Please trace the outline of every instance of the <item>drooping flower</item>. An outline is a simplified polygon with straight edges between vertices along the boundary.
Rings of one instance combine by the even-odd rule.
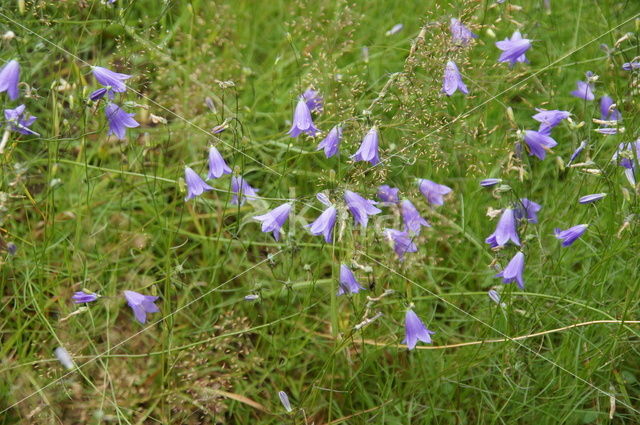
[[[572,154],[568,163],[569,166],[581,153],[587,145],[587,143],[586,141],[582,141],[578,147]]]
[[[345,201],[349,210],[353,216],[356,223],[361,225],[361,227],[365,228],[367,227],[369,215],[374,215],[378,214],[382,211],[374,206],[378,203],[375,201],[366,199],[354,192],[346,190],[344,196]]]
[[[502,182],[502,179],[496,178],[487,178],[489,179],[484,179],[480,181],[480,186],[485,187],[491,187],[496,185]]]
[[[296,137],[302,133],[305,133],[311,136],[315,136],[319,130],[315,127],[312,119],[310,110],[304,98],[301,95],[294,112],[293,121],[292,126],[288,133],[292,137]]]
[[[625,63],[622,65],[622,69],[628,71],[639,69],[640,69],[640,61],[633,61]]]
[[[233,172],[220,153],[215,147],[211,146],[209,150],[209,166],[208,179],[216,179],[220,177],[225,174],[230,174]]]
[[[293,410],[290,403],[287,393],[283,391],[279,391],[278,394],[280,400],[283,406],[288,413],[292,412]]]
[[[592,194],[583,196],[579,198],[579,203],[584,204],[593,203],[598,201],[602,199],[608,195],[605,193],[598,193],[596,194]]]
[[[292,206],[290,203],[286,203],[277,207],[263,215],[255,216],[253,218],[262,222],[262,232],[272,232],[273,236],[276,241],[279,241],[280,237],[281,228],[288,219]]]
[[[469,94],[467,87],[463,81],[462,77],[456,64],[452,61],[448,61],[445,67],[442,90],[443,93],[447,94],[447,96],[451,96],[458,90],[464,94]]]
[[[123,110],[117,105],[113,103],[109,103],[105,108],[105,114],[108,121],[109,128],[108,135],[115,135],[120,140],[124,140],[126,136],[126,128],[134,128],[139,126],[139,123],[133,118],[136,114],[132,113],[128,113]]]
[[[520,240],[517,233],[516,225],[516,221],[513,209],[510,208],[506,208],[499,219],[496,229],[492,234],[485,239],[485,242],[493,248],[500,247],[511,241],[516,245],[520,246]]]
[[[382,202],[387,203],[397,203],[399,199],[398,197],[399,189],[397,188],[391,187],[388,185],[382,185],[378,187],[377,196]]]
[[[410,200],[403,200],[400,204],[401,214],[403,219],[405,231],[416,235],[420,234],[421,228],[423,226],[428,227],[432,226],[423,218],[422,218],[419,212]]]
[[[385,35],[390,36],[390,35],[394,35],[398,33],[403,29],[404,25],[400,23],[395,25],[391,28],[391,29],[386,32]]]
[[[444,185],[438,184],[430,180],[426,179],[419,179],[418,182],[420,191],[429,203],[435,205],[444,205],[444,195],[446,195],[452,191],[452,189]]]
[[[312,223],[306,226],[310,228],[310,232],[314,235],[324,235],[325,241],[327,243],[332,243],[332,232],[336,222],[337,214],[337,210],[334,206],[330,206]]]
[[[316,150],[324,149],[325,157],[329,158],[337,154],[339,149],[339,145],[342,137],[342,128],[339,126],[334,126],[327,135],[318,145]]]
[[[130,75],[114,72],[106,68],[97,66],[93,66],[92,71],[94,76],[99,83],[107,88],[107,90],[118,93],[122,93],[126,92],[127,88],[126,84],[122,82],[132,77]]]
[[[28,116],[25,111],[25,105],[20,105],[14,109],[5,109],[4,113],[6,121],[6,124],[11,130],[22,134],[39,136],[40,134],[34,131],[29,128],[35,121],[37,118],[32,116]]]
[[[345,265],[341,264],[340,268],[339,287],[337,293],[338,296],[347,293],[357,293],[362,290],[366,290],[359,283],[356,279],[352,271]]]
[[[523,220],[525,219],[532,223],[538,223],[537,213],[542,209],[542,206],[539,204],[526,198],[521,198],[514,207],[514,217],[518,220]]]
[[[621,167],[625,168],[625,176],[631,185],[635,186],[636,182],[635,177],[635,173],[638,166],[638,161],[640,158],[640,139],[639,141],[628,143],[620,143],[617,150],[612,157],[612,161],[617,162]]]
[[[537,108],[538,113],[531,117],[536,121],[540,122],[540,126],[538,132],[548,136],[553,128],[557,126],[561,121],[568,118],[571,114],[570,112],[561,110],[544,110]]]
[[[578,88],[570,93],[572,96],[577,97],[584,100],[591,101],[595,100],[595,96],[593,92],[594,88],[593,84],[588,82],[582,81],[578,81],[576,84]]]
[[[405,338],[402,344],[406,344],[409,350],[413,350],[417,344],[418,340],[428,344],[432,343],[431,336],[436,333],[429,330],[415,313],[412,309],[408,309],[405,318]]]
[[[72,298],[76,304],[85,303],[89,303],[95,301],[99,298],[99,295],[98,295],[94,293],[89,293],[82,291],[76,291],[72,297]]]
[[[542,160],[545,158],[547,151],[556,146],[557,144],[554,139],[547,135],[537,131],[531,130],[526,130],[524,133],[524,140],[528,147],[531,155],[535,156]]]
[[[562,230],[558,228],[555,229],[554,232],[557,239],[562,240],[562,246],[565,247],[572,245],[575,241],[582,236],[587,229],[589,225],[587,224],[580,224],[572,227],[566,230]]]
[[[531,40],[522,38],[520,31],[515,31],[510,39],[506,38],[505,40],[496,42],[496,46],[503,52],[497,62],[509,62],[512,68],[517,62],[524,63],[528,63],[525,53],[531,48]]]
[[[231,181],[233,196],[230,204],[237,205],[243,205],[247,199],[251,201],[252,200],[258,197],[257,192],[260,190],[254,188],[250,186],[242,176],[233,176]]]
[[[187,201],[195,197],[200,195],[206,191],[213,190],[213,188],[206,183],[193,169],[187,166],[185,169],[185,180],[187,188],[187,195],[184,200]]]
[[[417,252],[417,247],[409,235],[407,231],[401,231],[393,229],[385,229],[384,234],[389,241],[393,243],[393,247],[395,252],[400,260],[404,259],[403,258],[405,253],[410,252]]]
[[[16,100],[19,96],[19,88],[18,88],[20,77],[20,67],[19,63],[15,60],[11,60],[3,66],[0,70],[0,93],[6,91],[8,95],[11,100]]]
[[[377,129],[374,125],[364,137],[358,150],[355,154],[350,157],[356,161],[367,161],[374,165],[380,162],[379,161],[378,151],[379,137]]]
[[[124,296],[130,308],[133,310],[136,320],[143,324],[146,322],[146,314],[151,313],[160,312],[159,308],[154,304],[159,297],[155,296],[144,295],[133,291],[125,290],[124,292]]]
[[[510,261],[505,269],[499,273],[494,276],[497,277],[501,277],[504,284],[512,283],[515,281],[520,289],[524,289],[523,270],[524,272],[524,254],[518,251]]]
[[[601,120],[610,121],[618,121],[622,120],[622,116],[618,109],[614,107],[615,103],[613,99],[609,96],[605,95],[600,100],[600,104]]]
[[[473,38],[478,38],[478,36],[468,29],[461,21],[456,18],[451,18],[450,23],[450,31],[452,36],[452,40],[454,44],[468,45]]]
[[[302,98],[303,98],[308,108],[311,112],[315,112],[320,113],[323,109],[323,98],[318,91],[311,88],[309,88],[302,94]]]
[[[617,150],[612,157],[612,161],[619,161],[619,165],[623,167],[628,169],[632,169],[636,168],[636,164],[640,157],[640,139],[639,141],[628,143],[620,143]]]

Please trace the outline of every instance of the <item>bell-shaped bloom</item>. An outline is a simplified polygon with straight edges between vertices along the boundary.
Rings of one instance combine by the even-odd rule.
[[[524,254],[518,251],[510,261],[505,269],[499,273],[494,276],[497,277],[501,277],[504,284],[512,283],[515,281],[520,289],[524,289],[524,282],[523,278],[524,266]]]
[[[388,185],[382,185],[378,187],[377,195],[378,199],[385,203],[397,203],[399,199],[398,196],[399,192],[398,188],[391,187]]]
[[[302,94],[302,98],[303,98],[308,108],[311,112],[315,112],[320,113],[323,109],[323,98],[318,91],[311,88],[309,88]]]
[[[35,121],[37,117],[28,116],[25,111],[25,105],[20,105],[14,109],[5,109],[4,112],[6,123],[10,130],[23,134],[28,135],[32,135],[39,136],[39,133],[34,131],[29,128]]]
[[[596,202],[602,199],[608,195],[605,193],[598,193],[596,194],[592,194],[583,196],[579,198],[579,203],[582,204],[587,204]]]
[[[16,100],[19,96],[19,90],[18,86],[20,78],[20,67],[19,63],[15,60],[11,60],[3,66],[0,70],[0,93],[6,91],[8,95],[11,100]]]
[[[339,287],[337,293],[338,296],[347,293],[357,293],[362,290],[366,290],[359,283],[356,279],[352,271],[346,266],[343,263],[340,267]]]
[[[532,118],[537,121],[540,122],[540,126],[538,132],[546,135],[550,135],[551,130],[558,125],[561,121],[570,117],[571,113],[567,111],[559,110],[548,110],[536,109],[537,113]]]
[[[638,167],[638,161],[640,158],[640,139],[639,141],[628,143],[620,143],[617,150],[612,157],[612,161],[617,162],[619,166],[625,168],[625,176],[631,185],[635,186],[636,184],[635,174]]]
[[[124,93],[127,89],[127,85],[122,82],[132,77],[130,75],[114,72],[106,68],[101,67],[97,66],[93,66],[92,69],[93,74],[96,79],[101,85],[105,86],[108,90],[119,93]]]
[[[524,140],[527,145],[529,149],[530,155],[537,156],[541,161],[545,158],[547,151],[556,146],[557,144],[554,139],[547,135],[537,131],[531,130],[526,130],[524,133]]]
[[[581,81],[576,82],[577,89],[571,92],[570,94],[575,97],[588,101],[592,101],[596,98],[593,92],[594,89],[593,84],[587,82]]]
[[[429,330],[423,323],[418,316],[414,313],[412,309],[408,309],[405,318],[405,337],[402,343],[406,344],[409,350],[413,350],[417,344],[418,340],[428,344],[432,343],[431,336],[436,333]]]
[[[98,295],[94,293],[89,293],[82,291],[76,291],[72,297],[73,301],[77,304],[84,303],[89,303],[95,301],[99,298],[99,295]]]
[[[407,232],[393,229],[385,229],[384,232],[385,237],[393,244],[393,248],[396,254],[401,261],[405,253],[410,252],[417,252],[417,247]]]
[[[419,179],[418,182],[420,191],[429,203],[435,205],[444,205],[444,195],[446,195],[452,191],[452,189],[444,185],[438,184],[430,180],[424,179]]]
[[[538,219],[537,214],[543,207],[539,204],[526,198],[521,198],[514,207],[514,215],[517,220],[526,220],[532,223],[538,223]]]
[[[260,189],[256,189],[249,185],[243,177],[239,176],[233,176],[231,180],[232,191],[234,195],[232,196],[231,204],[236,205],[243,205],[247,199],[250,200],[254,199],[258,197],[257,193]]]
[[[209,166],[208,179],[216,179],[220,177],[225,174],[231,174],[232,172],[231,168],[229,167],[220,153],[215,147],[211,146],[209,150]]]
[[[337,154],[339,149],[339,145],[342,137],[342,128],[339,126],[334,126],[327,135],[318,145],[316,150],[324,149],[325,157],[329,158]]]
[[[576,240],[582,236],[587,229],[589,225],[587,224],[580,224],[572,227],[566,230],[562,230],[558,228],[555,229],[554,232],[557,239],[562,240],[562,246],[565,247],[572,245]]]
[[[356,223],[361,225],[361,227],[366,228],[368,223],[369,216],[378,214],[382,211],[374,206],[378,203],[375,201],[366,199],[354,192],[346,190],[344,194],[344,199],[350,212],[353,216]]]
[[[404,224],[404,228],[408,233],[419,235],[422,226],[428,227],[432,226],[423,218],[421,216],[419,212],[410,200],[403,200],[400,204],[401,213],[403,220]]]
[[[337,214],[337,210],[334,206],[330,206],[312,223],[306,226],[310,228],[310,232],[314,235],[324,235],[325,241],[327,243],[332,243],[332,232],[336,222]]]
[[[506,208],[499,219],[496,229],[490,236],[485,239],[485,242],[493,248],[500,247],[511,241],[516,245],[520,246],[520,240],[517,233],[516,225],[516,221],[513,209],[509,208]]]
[[[480,181],[480,186],[485,187],[491,187],[501,183],[502,181],[502,179],[496,178],[487,178],[489,179],[484,179]]]
[[[604,95],[600,100],[601,120],[610,121],[618,121],[622,120],[622,114],[616,109],[618,108],[613,107],[615,103],[613,99],[609,96]]]
[[[622,69],[628,71],[640,69],[640,61],[632,61],[630,62],[625,63],[622,65]]]
[[[117,105],[113,103],[109,103],[105,108],[105,114],[108,121],[109,128],[108,135],[115,135],[120,140],[124,140],[126,136],[126,128],[134,128],[139,126],[139,123],[133,118],[136,114],[132,113],[128,113],[123,110]]]
[[[292,137],[296,137],[302,133],[305,133],[311,136],[315,136],[319,130],[314,125],[309,107],[302,96],[298,102],[294,112],[293,121],[292,126],[288,133]]]
[[[124,292],[124,296],[130,308],[133,310],[136,320],[143,324],[146,322],[146,314],[151,313],[160,312],[159,308],[154,304],[159,297],[155,296],[144,295],[133,291],[125,290]]]
[[[187,195],[184,200],[186,201],[200,195],[206,191],[213,190],[213,188],[206,183],[193,169],[189,167],[185,167],[185,180],[187,188]]]
[[[255,216],[253,218],[262,222],[262,232],[272,232],[273,236],[276,241],[280,241],[280,233],[282,227],[288,219],[292,206],[290,203],[286,203],[277,207],[263,215]]]
[[[531,48],[531,40],[523,38],[519,31],[515,31],[512,36],[513,37],[495,43],[498,48],[503,51],[497,62],[509,62],[512,68],[517,62],[524,63],[528,63],[525,53]]]
[[[582,152],[586,147],[587,146],[587,142],[586,141],[582,141],[578,147],[572,154],[568,163],[569,166]]]
[[[450,28],[453,44],[468,45],[473,38],[478,38],[478,36],[468,29],[461,21],[456,18],[451,18],[450,23]]]
[[[447,96],[451,96],[458,90],[464,94],[469,94],[467,87],[463,81],[462,77],[456,64],[452,61],[448,61],[445,67],[442,90]]]
[[[355,154],[350,157],[357,161],[369,161],[372,165],[376,165],[379,161],[378,151],[379,139],[377,128],[374,125],[364,137],[358,150]]]

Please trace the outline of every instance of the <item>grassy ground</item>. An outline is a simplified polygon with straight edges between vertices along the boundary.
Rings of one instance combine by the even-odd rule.
[[[599,424],[640,422],[639,324],[581,322],[639,320],[638,193],[611,158],[618,144],[638,138],[638,76],[620,68],[638,54],[638,3],[634,1],[554,0],[550,10],[537,0],[495,4],[489,1],[225,1],[119,0],[111,7],[94,0],[10,1],[0,4],[1,60],[17,59],[22,67],[21,100],[38,119],[33,127],[43,137],[13,136],[0,162],[0,237],[18,246],[16,256],[3,251],[0,260],[0,423],[265,423]],[[400,227],[398,211],[388,207],[364,232],[343,211],[333,245],[303,229],[323,208],[314,195],[325,189],[338,204],[345,188],[373,198],[380,183],[398,187],[434,226],[416,239],[420,249],[400,263],[381,234],[383,227]],[[492,252],[483,240],[496,226],[486,211],[505,207],[522,196],[543,204],[539,222],[520,229],[526,258],[525,291],[494,278],[496,263],[504,267],[516,248]],[[88,65],[102,65],[135,76],[127,82],[134,91],[118,96],[142,125],[121,142],[109,137],[103,112],[85,100],[96,85]],[[184,165],[206,175],[206,150],[211,142],[266,200],[240,207],[229,204],[230,176],[212,182],[218,190],[184,203]],[[328,159],[314,149],[320,138],[286,136],[297,96],[311,85],[323,93],[326,108],[314,121],[325,132],[340,121],[346,124],[340,156]],[[563,123],[552,132],[558,145],[545,161],[513,155],[518,129],[535,129],[535,107],[571,110],[574,124]],[[599,75],[595,95],[612,95],[623,115],[626,132],[611,137],[595,133],[598,105],[568,95],[587,70]],[[281,198],[295,198],[295,213],[278,243],[250,218],[282,203]],[[495,44],[517,29],[534,41],[528,64],[498,64]],[[403,347],[405,310],[410,304],[435,334],[432,346]],[[136,323],[121,294],[126,289],[159,296],[160,313],[150,315],[147,325]],[[375,167],[348,159],[372,124],[380,126],[382,163]],[[443,64],[450,58],[458,63],[472,94],[443,97],[440,92]],[[454,188],[443,207],[431,208],[417,190],[415,178],[428,178]],[[468,23],[481,37],[468,48],[451,48],[447,24],[453,15]],[[367,291],[350,297],[336,297],[340,262],[351,265]],[[562,249],[552,230],[590,222],[586,235],[572,246]],[[498,194],[478,186],[479,179],[501,176],[512,190]],[[69,350],[79,367],[67,372],[52,354],[59,345]],[[96,302],[81,307],[69,298],[83,288],[104,295]],[[590,143],[580,160],[594,163],[572,168],[564,165],[583,139]],[[578,196],[607,191],[606,199],[594,205],[578,205]],[[288,414],[278,400],[278,390],[287,392],[294,410]],[[491,303],[486,290],[498,288],[506,307]],[[353,328],[379,311],[382,316],[359,331]],[[213,137],[210,128],[226,122],[230,129]],[[405,25],[397,35],[384,35],[397,22]],[[5,109],[18,106],[2,93]],[[456,348],[447,345],[495,340]],[[244,301],[248,294],[260,294],[258,301]]]

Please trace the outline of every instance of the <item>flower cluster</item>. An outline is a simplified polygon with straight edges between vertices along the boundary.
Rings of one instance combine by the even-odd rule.
[[[89,96],[89,100],[98,101],[106,96],[107,100],[105,107],[105,114],[109,128],[108,135],[113,135],[123,141],[126,137],[126,129],[138,127],[139,123],[134,119],[135,113],[128,113],[119,106],[111,101],[114,100],[116,93],[125,93],[129,87],[123,82],[129,79],[131,75],[115,72],[103,67],[93,66],[92,70],[95,80],[104,87],[94,90]]]
[[[30,128],[37,118],[29,115],[26,111],[26,106],[22,104],[13,109],[4,109],[4,121],[0,125],[5,128],[0,145],[0,154],[2,154],[9,140],[11,132],[27,135],[39,136],[41,135]],[[20,95],[19,87],[21,70],[19,63],[15,60],[9,60],[0,70],[0,93],[6,92],[10,100],[14,101],[18,99]]]
[[[134,291],[126,290],[122,294],[133,312],[136,320],[142,324],[146,323],[146,315],[150,313],[155,313],[160,311],[158,307],[155,304],[159,297],[157,296],[144,295]],[[77,291],[72,297],[72,300],[77,304],[84,304],[93,302],[102,297],[94,292]]]

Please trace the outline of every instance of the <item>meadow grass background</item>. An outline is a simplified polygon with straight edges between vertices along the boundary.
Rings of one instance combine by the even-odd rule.
[[[409,352],[402,347],[404,311],[410,303],[434,334],[434,346],[524,335],[593,320],[615,319],[638,320],[639,290],[638,194],[610,158],[618,144],[638,138],[637,76],[620,68],[640,52],[637,29],[640,3],[633,1],[553,0],[549,11],[543,1],[525,0],[495,4],[489,1],[200,1],[118,0],[112,8],[97,1],[11,1],[0,4],[0,33],[15,32],[1,41],[1,60],[17,59],[22,67],[22,101],[38,119],[34,127],[43,137],[14,137],[1,161],[0,237],[19,246],[15,257],[3,251],[0,266],[0,423],[265,423],[601,424],[640,423],[638,325],[597,324],[515,341]],[[420,251],[398,262],[379,230],[399,226],[399,215],[388,208],[363,232],[344,214],[333,246],[303,229],[323,208],[314,195],[324,189],[337,201],[345,188],[373,198],[379,184],[397,186],[433,224],[418,240]],[[213,141],[231,165],[267,198],[296,198],[295,212],[277,243],[250,218],[282,203],[272,199],[238,207],[229,204],[229,175],[211,184],[221,190],[184,203],[184,165],[206,175],[206,151]],[[491,251],[484,242],[497,223],[486,215],[488,208],[503,208],[522,196],[543,204],[539,223],[520,230],[526,246],[525,292],[494,278],[493,261],[504,266],[515,250]],[[119,97],[142,125],[121,142],[108,137],[103,111],[85,101],[96,85],[89,63],[135,75],[127,84],[137,91]],[[311,85],[325,96],[325,111],[314,120],[325,133],[336,123],[347,122],[340,156],[328,159],[314,149],[320,139],[286,136],[297,96]],[[566,123],[553,130],[558,145],[545,161],[512,155],[518,129],[534,129],[534,107],[571,110],[576,127]],[[568,95],[588,70],[598,73],[597,95],[612,95],[624,117],[625,134],[607,137],[593,132],[599,106]],[[534,41],[527,66],[498,64],[495,43],[519,29]],[[348,160],[372,123],[380,126],[383,164],[376,167]],[[120,293],[126,289],[160,296],[160,313],[150,315],[147,327],[136,322]],[[472,94],[447,98],[439,94],[443,67],[448,58],[456,59]],[[453,194],[443,207],[430,209],[416,188],[415,178],[428,178],[453,188]],[[352,297],[336,297],[339,263],[364,266],[355,273],[368,290]],[[451,16],[460,18],[481,36],[467,49],[450,47],[448,24]],[[582,241],[561,249],[552,228],[592,223]],[[477,184],[484,177],[502,177],[513,189],[497,196]],[[562,167],[583,139],[591,146],[581,158],[595,163],[585,167]],[[104,297],[84,307],[71,303],[70,295],[84,287]],[[81,367],[68,374],[52,354],[63,345]],[[578,205],[578,196],[605,191],[610,195],[597,205]],[[485,292],[499,286],[506,308],[493,304]],[[285,413],[277,391],[287,391],[295,412]],[[377,311],[384,315],[359,332],[353,327]],[[230,129],[214,138],[209,130],[226,121]],[[367,307],[367,296],[377,297],[389,289],[396,291]],[[397,35],[384,35],[397,22],[405,25]],[[248,294],[260,294],[259,301],[244,301]],[[18,105],[2,95],[6,108]]]

